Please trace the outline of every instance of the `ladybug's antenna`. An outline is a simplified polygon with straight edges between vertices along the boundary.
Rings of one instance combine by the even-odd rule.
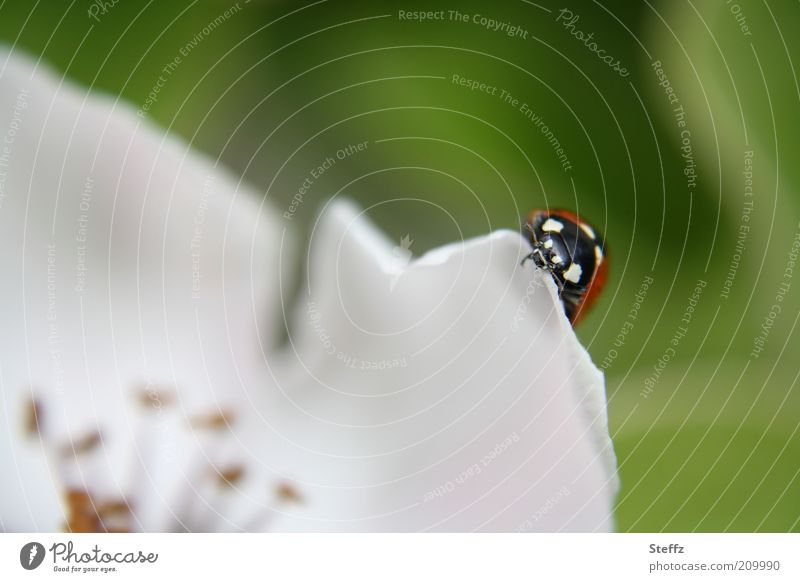
[[[539,243],[535,231],[530,223],[524,220],[523,224],[523,228],[529,232],[530,233],[534,243],[538,245]]]

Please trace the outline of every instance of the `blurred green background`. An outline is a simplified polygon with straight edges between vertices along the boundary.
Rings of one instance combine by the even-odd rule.
[[[660,1],[403,3],[325,0],[306,4],[284,1],[107,2],[40,0],[0,3],[0,42],[33,54],[79,82],[148,109],[145,117],[177,134],[253,183],[283,214],[312,168],[348,145],[367,141],[367,149],[337,162],[310,186],[292,219],[295,227],[308,228],[323,203],[336,192],[356,199],[394,240],[410,234],[417,255],[435,246],[499,228],[518,228],[520,215],[534,207],[563,206],[576,209],[604,232],[613,259],[607,291],[577,332],[607,376],[611,428],[623,486],[617,504],[617,527],[622,531],[800,531],[800,460],[797,326],[800,288],[791,253],[800,218],[796,191],[800,177],[800,89],[794,63],[800,63],[800,42],[792,27],[800,20],[800,5],[793,2]],[[416,21],[402,18],[399,11],[442,10],[443,20]],[[492,94],[453,83],[453,75],[497,88]],[[682,321],[697,283],[705,283],[688,324]],[[629,71],[624,77],[599,58],[607,55]],[[148,108],[148,96],[161,75],[163,87]],[[506,25],[494,30],[481,23],[480,15]],[[539,125],[525,115],[524,103],[541,120]],[[752,353],[757,337],[763,338],[763,352]],[[163,69],[179,55],[179,65],[167,73]],[[643,296],[642,282],[653,280]]]

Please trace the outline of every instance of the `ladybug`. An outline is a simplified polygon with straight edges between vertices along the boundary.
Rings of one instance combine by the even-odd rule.
[[[532,246],[532,252],[522,261],[532,260],[539,267],[548,271],[556,282],[567,317],[572,325],[576,325],[586,311],[597,298],[606,280],[608,269],[608,259],[602,237],[597,230],[570,211],[562,209],[545,210],[535,209],[529,213],[523,227],[523,232]]]

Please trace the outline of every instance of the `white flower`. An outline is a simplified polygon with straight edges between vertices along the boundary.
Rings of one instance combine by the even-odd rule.
[[[1,518],[5,529],[58,530],[64,520],[59,499],[62,488],[92,488],[113,499],[148,478],[124,473],[140,426],[131,404],[151,398],[156,405],[175,392],[175,408],[188,418],[225,408],[260,381],[261,350],[275,345],[281,326],[278,267],[284,235],[276,218],[260,210],[256,195],[215,164],[139,119],[129,106],[79,90],[23,57],[0,54],[0,138],[3,154],[0,178],[0,241],[2,248],[0,363],[4,418],[0,459],[5,474]],[[46,469],[38,441],[18,439],[33,396],[41,408],[49,444],[81,441],[100,431],[98,452],[108,464],[89,474],[76,472],[65,475]],[[165,435],[158,446],[166,446],[182,437]]]
[[[5,475],[0,503],[0,527],[7,530],[99,529],[149,531],[305,530],[310,531],[593,531],[610,529],[613,498],[617,487],[614,456],[607,429],[603,378],[577,340],[562,311],[553,281],[530,263],[519,265],[529,248],[521,235],[507,230],[438,249],[412,261],[408,252],[413,234],[401,244],[402,256],[350,203],[333,201],[314,229],[306,280],[296,298],[280,292],[293,245],[280,220],[247,188],[214,164],[136,117],[128,106],[78,90],[16,55],[0,54],[0,133],[14,134],[0,161],[0,258],[3,269],[0,365],[5,430],[0,432],[0,463]],[[288,329],[288,342],[279,344],[282,329]],[[28,418],[35,409],[39,427]]]

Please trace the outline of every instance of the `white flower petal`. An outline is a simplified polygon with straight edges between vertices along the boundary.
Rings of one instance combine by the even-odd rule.
[[[262,407],[260,423],[285,441],[262,458],[264,462],[292,459],[291,471],[309,501],[303,511],[281,516],[274,526],[280,529],[378,531],[433,530],[462,531],[480,530],[603,531],[613,526],[610,516],[617,485],[613,452],[607,431],[603,379],[581,347],[563,313],[553,281],[530,263],[519,266],[529,247],[518,233],[504,232],[441,248],[411,263],[392,287],[392,246],[350,205],[336,202],[324,218],[313,243],[307,297],[298,310],[291,336],[291,364],[277,374],[284,394]]]
[[[0,502],[0,529],[56,531],[64,521],[57,494],[62,478],[71,486],[91,487],[106,497],[123,495],[132,486],[125,467],[141,426],[132,399],[156,386],[174,391],[180,416],[187,417],[245,400],[245,390],[263,387],[262,352],[275,344],[283,319],[279,306],[278,269],[283,237],[279,221],[258,204],[258,195],[219,167],[137,117],[131,107],[79,89],[26,58],[0,51],[0,263],[3,273],[0,294],[3,315],[0,336],[0,380],[5,430],[0,431],[0,464],[7,473]],[[34,394],[39,398],[47,439],[54,448],[100,431],[97,466],[107,468],[105,481],[59,460],[60,476],[46,470],[38,440],[21,438],[20,416]],[[150,477],[136,474],[134,485]]]
[[[346,203],[333,203],[315,234],[307,286],[291,328],[290,345],[277,353],[279,274],[283,235],[278,222],[257,206],[255,194],[181,144],[139,121],[129,108],[75,89],[15,55],[0,70],[0,130],[14,131],[0,180],[0,259],[6,275],[0,293],[6,314],[0,340],[0,373],[6,429],[0,437],[0,465],[17,477],[6,481],[0,504],[1,529],[53,531],[69,518],[85,529],[109,527],[142,531],[311,530],[390,531],[421,530],[603,530],[611,527],[611,505],[617,486],[613,452],[607,431],[603,378],[579,344],[562,311],[553,281],[531,265],[519,266],[530,247],[518,233],[503,232],[440,248],[409,264],[408,241],[395,246]],[[45,448],[13,416],[30,412],[35,394]],[[66,509],[56,495],[66,488],[74,492]]]

